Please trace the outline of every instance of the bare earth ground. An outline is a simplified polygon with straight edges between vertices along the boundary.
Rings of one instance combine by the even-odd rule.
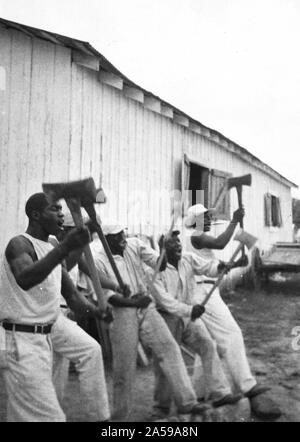
[[[280,421],[291,422],[300,422],[300,349],[297,351],[292,348],[292,331],[295,327],[300,326],[300,275],[288,275],[286,279],[278,275],[258,293],[248,290],[240,289],[225,299],[242,329],[252,370],[258,380],[272,386],[272,396],[280,406],[283,412]],[[131,420],[133,422],[148,420],[153,404],[153,376],[151,367],[138,369],[135,393],[136,398]],[[81,421],[81,406],[78,385],[77,373],[71,373],[64,407],[69,421]],[[0,422],[5,420],[5,396],[2,379],[0,379]],[[107,378],[109,390],[111,398],[111,375],[108,370]],[[300,343],[300,339],[294,343]]]

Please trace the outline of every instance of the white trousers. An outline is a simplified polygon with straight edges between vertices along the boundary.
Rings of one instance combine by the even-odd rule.
[[[203,376],[196,380],[202,385],[194,385],[197,392],[201,391],[201,398],[216,400],[220,399],[231,392],[230,385],[224,373],[222,364],[218,355],[216,343],[211,337],[205,325],[200,318],[195,321],[183,320],[173,315],[162,313],[162,315],[173,335],[179,344],[182,343],[195,352],[201,359],[203,367]],[[159,368],[155,365],[155,384],[154,397],[157,407],[167,413],[170,409],[172,398],[167,380]]]
[[[63,401],[65,396],[69,375],[70,361],[62,355],[53,351],[53,381],[58,399],[61,406],[63,405]],[[70,311],[69,308],[61,308],[61,313],[67,318]]]
[[[151,306],[145,310],[143,319],[138,313],[136,308],[114,308],[114,319],[111,330],[111,340],[113,355],[114,400],[114,419],[118,421],[125,421],[129,418],[133,404],[133,390],[136,370],[137,350],[139,338],[144,346],[150,348],[169,384],[179,412],[188,413],[196,402],[196,396],[193,388],[182,357],[180,349],[168,328],[164,320],[154,308]]]
[[[240,392],[245,393],[256,385],[256,381],[251,372],[247,358],[244,342],[241,330],[231,313],[229,309],[221,298],[218,288],[208,302],[205,307],[205,312],[201,318],[210,334],[217,344],[219,354],[223,361],[226,367],[226,372],[230,375],[233,386]],[[207,284],[202,284],[198,293],[200,303],[204,298],[211,286]]]
[[[101,347],[97,341],[90,336],[73,321],[60,314],[51,331],[51,339],[53,350],[56,354],[62,356],[68,360],[73,362],[79,375],[79,383],[81,403],[83,404],[83,416],[84,420],[94,422],[108,420],[110,417],[109,405]]]
[[[57,397],[61,406],[63,406],[63,402],[65,397],[65,394],[69,377],[69,373],[70,361],[66,358],[55,352],[53,352],[53,381]]]
[[[7,421],[12,422],[64,422],[67,418],[62,410],[57,397],[52,377],[53,350],[75,363],[79,376],[81,397],[87,421],[100,421],[109,419],[109,409],[103,365],[101,348],[97,342],[83,331],[77,324],[60,315],[54,325],[50,335],[6,331],[8,353],[7,357],[8,367],[2,371],[7,392]]]
[[[7,357],[7,367],[3,371],[3,376],[7,394],[7,422],[64,422],[66,418],[64,413],[60,407],[52,380],[52,347],[50,335],[6,331]]]

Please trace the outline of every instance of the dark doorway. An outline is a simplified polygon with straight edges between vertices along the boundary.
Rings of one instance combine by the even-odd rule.
[[[208,191],[209,173],[209,169],[201,166],[197,164],[191,162],[190,165],[189,194],[189,204],[190,206],[195,204],[200,203],[208,207]]]

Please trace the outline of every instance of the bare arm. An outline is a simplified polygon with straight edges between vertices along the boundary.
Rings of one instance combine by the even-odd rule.
[[[205,233],[198,236],[191,236],[191,243],[195,249],[204,249],[202,248],[211,249],[217,249],[221,250],[225,248],[225,247],[229,242],[235,230],[237,223],[231,222],[225,231],[220,235],[216,238]]]
[[[67,249],[62,245],[55,248],[43,258],[39,260],[35,260],[35,253],[33,248],[29,241],[25,238],[20,236],[12,239],[9,243],[6,249],[5,254],[7,260],[18,285],[24,290],[28,290],[44,281],[47,277],[58,264],[60,264],[67,254]]]
[[[115,307],[128,307],[143,308],[147,308],[150,303],[152,302],[152,298],[150,296],[141,294],[138,293],[129,298],[125,298],[121,295],[117,294],[113,295],[109,298],[109,303]]]
[[[198,236],[191,236],[191,242],[194,248],[197,249],[207,248],[208,249],[224,249],[229,242],[235,230],[237,224],[244,218],[245,212],[243,207],[238,209],[234,212],[232,220],[225,231],[220,235],[216,238],[204,233]]]
[[[89,316],[98,316],[100,312],[98,308],[94,304],[87,300],[85,296],[76,289],[70,277],[69,276],[67,271],[63,267],[62,272],[62,283],[61,294],[65,299],[70,309],[77,313],[84,313]]]
[[[77,263],[79,266],[82,258],[83,250],[82,248],[73,251],[69,253],[67,257],[65,259],[67,271],[70,271]]]
[[[83,246],[89,242],[89,233],[87,228],[76,228],[70,232],[62,242],[58,246],[49,252],[46,256],[39,260],[38,261],[32,244],[24,236],[19,236],[12,239],[8,245],[5,252],[6,258],[10,266],[12,272],[19,286],[24,290],[28,290],[45,280],[47,277],[57,265],[61,263],[71,250],[74,250]]]
[[[106,275],[101,269],[97,268],[100,281],[102,287],[109,290],[121,292],[119,285]],[[90,277],[90,273],[85,259],[84,256],[81,256],[78,262],[78,266],[80,270],[88,276]]]

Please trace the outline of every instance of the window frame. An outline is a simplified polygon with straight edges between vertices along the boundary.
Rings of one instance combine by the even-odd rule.
[[[208,203],[208,208],[212,208],[215,200],[216,200],[217,194],[214,195],[214,201],[212,201],[213,195],[213,178],[215,177],[224,178],[224,180],[232,176],[232,174],[215,168],[210,167],[203,163],[199,161],[195,160],[191,157],[184,153],[182,160],[181,182],[182,194],[184,198],[183,207],[183,216],[186,215],[188,207],[191,206],[189,198],[186,196],[185,191],[193,189],[189,189],[190,178],[191,170],[191,164],[208,170],[208,180],[207,187],[208,197],[207,195]],[[225,198],[225,209],[223,212],[219,211],[215,216],[215,219],[229,221],[230,219],[230,214],[231,202],[230,193],[229,191]]]

